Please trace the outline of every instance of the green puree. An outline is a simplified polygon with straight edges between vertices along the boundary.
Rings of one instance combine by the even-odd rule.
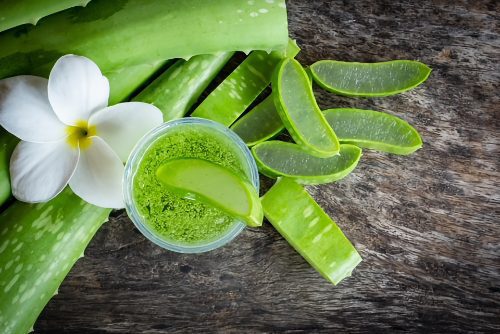
[[[139,213],[144,217],[145,222],[163,238],[170,242],[181,244],[194,245],[217,239],[236,224],[235,220],[218,209],[206,205],[197,201],[182,198],[171,192],[156,178],[155,173],[160,166],[170,159],[177,158],[195,158],[204,159],[228,168],[236,173],[245,175],[245,165],[244,158],[235,145],[228,138],[214,130],[198,125],[183,125],[172,129],[156,140],[146,151],[139,165],[133,181],[133,191],[135,203]]]

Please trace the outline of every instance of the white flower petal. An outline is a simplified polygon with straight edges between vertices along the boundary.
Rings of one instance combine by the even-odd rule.
[[[21,141],[16,147],[11,157],[10,164],[10,170],[13,195],[20,201],[33,203],[48,201],[60,193],[64,188],[68,182],[76,168],[79,156],[79,150],[71,148],[67,143],[63,141],[52,143],[32,143]]]
[[[106,143],[100,137],[91,137],[92,143],[90,147],[81,150],[80,157],[76,170],[69,182],[69,184],[74,193],[89,203],[102,207],[109,208],[123,208],[124,206],[122,191],[122,181],[124,170],[124,166],[120,159]]]
[[[8,131],[22,140],[32,142],[52,142],[60,140],[67,136],[65,130],[66,126],[59,120],[53,111],[48,99],[47,90],[48,80],[44,78],[33,76],[18,76],[0,80],[0,124]]]
[[[89,59],[84,57],[72,55],[67,55],[58,59],[51,72],[49,77],[48,88],[48,97],[53,109],[60,120],[64,123],[69,125],[73,125],[82,120],[87,121],[92,113],[107,106],[109,95],[109,83],[106,77],[104,77],[96,64]]]
[[[163,118],[161,111],[156,107],[150,104],[138,102],[130,102],[128,103],[123,103],[103,109],[93,114],[89,120],[89,126],[96,126],[96,134],[103,139],[118,155],[121,159],[125,162],[133,148],[140,138],[152,129],[162,124]]]

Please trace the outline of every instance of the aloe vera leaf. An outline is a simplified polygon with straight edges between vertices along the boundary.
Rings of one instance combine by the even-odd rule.
[[[4,130],[0,128],[0,192],[0,205],[4,203],[11,195],[10,186],[9,165],[10,157],[14,149],[18,142],[17,138],[9,134]]]
[[[285,58],[278,66],[273,76],[272,83],[274,100],[276,108],[285,126],[291,135],[295,142],[314,155],[322,157],[328,157],[339,153],[339,143],[335,133],[324,117],[316,102],[307,74],[300,64],[296,60],[289,58]]]
[[[294,57],[300,50],[294,41],[290,40],[287,49],[285,53],[276,51],[269,54],[263,51],[254,51],[198,106],[191,116],[204,118],[219,122],[224,125],[229,126],[243,113],[271,82],[272,73],[275,67],[284,56]]]
[[[263,217],[262,209],[258,193],[254,186],[240,176],[223,167],[205,160],[199,159],[173,159],[160,166],[156,172],[156,176],[163,184],[182,197],[188,196],[206,204],[210,206],[216,207],[234,217],[243,221],[248,225],[252,227],[257,227],[262,225]]]
[[[187,58],[200,54],[213,54],[225,51],[272,50],[285,50],[288,40],[286,9],[284,0],[277,0],[272,3],[263,1],[258,5],[266,13],[255,13],[256,6],[252,2],[228,0],[172,0],[168,1],[136,0],[93,0],[85,7],[76,7],[50,16],[31,27],[23,26],[0,33],[0,78],[21,74],[47,75],[55,61],[62,55],[71,53],[89,57],[105,72],[133,65],[153,63],[157,61],[176,58]],[[141,36],[134,39],[130,36]]]
[[[234,52],[224,52],[214,55],[201,55],[195,56],[188,60],[179,60],[138,95],[134,100],[153,104],[161,110],[165,121],[181,118],[187,113],[210,83],[232,56]]]
[[[35,25],[41,18],[75,6],[86,6],[91,0],[46,0],[42,1],[38,0],[0,0],[0,32],[24,24],[31,24]]]
[[[110,82],[110,92],[109,105],[113,105],[123,101],[129,100],[133,93],[142,87],[148,80],[152,76],[174,60],[169,60],[165,61],[163,60],[150,64],[140,64],[120,69],[115,71],[104,73]]]
[[[314,81],[326,90],[340,95],[356,97],[379,97],[393,95],[409,90],[418,86],[424,82],[430,75],[431,69],[426,65],[417,61],[403,60],[397,60],[385,62],[370,63],[347,62],[328,60],[323,60],[317,62],[310,66],[311,71]]]
[[[407,155],[412,153],[422,147],[422,140],[418,132],[404,120],[386,113],[371,110],[367,110],[347,108],[328,109],[323,112],[325,117],[336,133],[342,143],[349,143],[360,147],[373,149],[385,152],[403,155]]]
[[[294,249],[299,253],[326,279],[335,285],[350,275],[354,269],[362,260],[355,248],[338,227],[307,192],[303,187],[287,177],[278,181],[261,199],[265,216],[279,233],[283,236]]]
[[[279,115],[276,110],[272,96],[269,96],[263,101],[235,122],[230,128],[249,146],[252,146],[271,138],[283,131],[284,126]]]
[[[7,334],[12,333],[28,333],[44,307],[56,292],[59,286],[73,265],[83,254],[84,250],[95,233],[106,220],[111,210],[98,208],[83,201],[68,189],[49,202],[41,204],[29,204],[17,202],[5,210],[0,217],[0,332]]]
[[[361,149],[356,146],[348,144],[340,145],[340,150],[338,155],[326,158],[317,157],[312,155],[301,146],[291,143],[279,141],[268,141],[256,145],[252,148],[252,152],[261,173],[269,177],[275,178],[281,176],[292,178],[297,182],[303,184],[320,184],[332,182],[339,180],[345,177],[355,169],[362,155]]]

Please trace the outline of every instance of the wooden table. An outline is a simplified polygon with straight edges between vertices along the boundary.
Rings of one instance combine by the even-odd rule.
[[[424,140],[424,147],[414,155],[404,157],[365,151],[362,162],[352,175],[338,183],[307,188],[319,203],[336,221],[360,252],[364,260],[351,277],[335,287],[325,281],[297,254],[269,224],[260,229],[248,229],[227,247],[201,255],[180,255],[156,247],[138,232],[123,212],[116,212],[91,243],[85,258],[79,261],[40,317],[35,328],[39,333],[164,332],[369,332],[500,332],[500,189],[500,142],[500,67],[500,3],[495,1],[320,1],[289,0],[290,32],[303,48],[299,58],[304,65],[322,59],[374,62],[393,59],[417,59],[433,67],[431,78],[421,87],[410,92],[392,97],[362,100],[337,97],[317,89],[318,101],[323,108],[344,106],[375,109],[403,117],[419,130]]]

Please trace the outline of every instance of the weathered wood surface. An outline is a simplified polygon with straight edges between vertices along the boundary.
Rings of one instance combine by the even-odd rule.
[[[124,213],[118,212],[94,239],[84,258],[78,262],[35,326],[36,333],[148,332],[366,332],[500,332],[500,192],[499,187],[500,83],[500,3],[496,1],[319,1],[294,0],[289,2],[290,28],[303,50],[299,58],[305,64],[328,58],[356,61],[377,61],[393,59],[417,59],[429,64],[434,70],[427,83],[414,91],[393,97],[365,100],[341,98],[317,90],[320,105],[324,107],[351,106],[385,111],[404,117],[420,131],[424,139],[424,148],[412,156],[402,157],[366,151],[359,167],[350,177],[336,184],[308,188],[311,193],[341,227],[358,248],[364,260],[352,277],[335,287],[325,281],[267,224],[262,229],[247,230],[227,247],[202,255],[180,255],[160,249],[149,242],[135,229]]]

